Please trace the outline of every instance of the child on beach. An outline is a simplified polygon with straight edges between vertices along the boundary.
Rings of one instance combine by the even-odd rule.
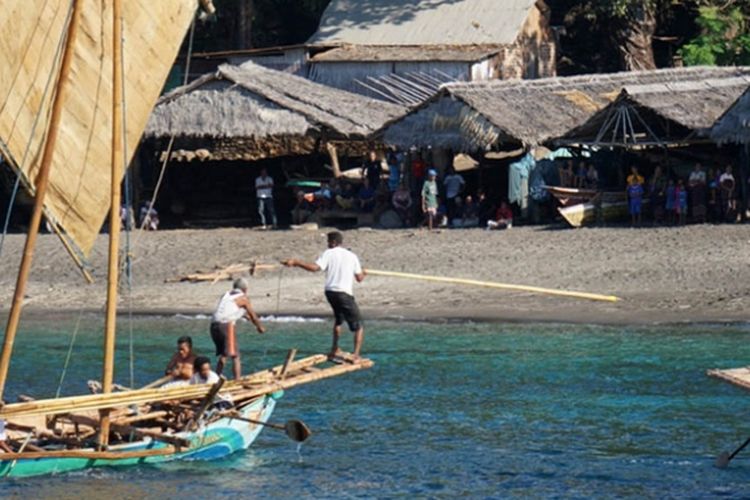
[[[584,188],[586,180],[588,170],[585,162],[581,162],[576,171],[574,182],[574,187],[579,188]]]
[[[432,230],[436,224],[439,224],[439,219],[437,219],[439,206],[438,189],[436,180],[437,176],[437,170],[431,169],[427,172],[428,180],[424,182],[421,194],[421,202],[422,210],[426,217],[429,230]]]
[[[682,179],[679,179],[675,190],[675,202],[674,200],[676,218],[676,222],[681,225],[685,225],[687,210],[687,198],[688,200],[687,190]]]
[[[641,225],[642,199],[644,191],[641,181],[640,183],[641,178],[637,176],[630,176],[627,190],[627,194],[629,202],[629,210],[631,217],[631,226]]]
[[[666,196],[665,207],[667,218],[667,223],[671,225],[674,221],[675,207],[675,202],[676,188],[673,180],[669,178],[665,192]]]

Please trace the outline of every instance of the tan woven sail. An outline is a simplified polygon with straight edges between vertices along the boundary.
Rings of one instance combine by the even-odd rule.
[[[85,256],[89,253],[101,228],[109,206],[111,139],[112,19],[111,2],[104,0],[78,0],[83,6],[70,78],[74,82],[64,107],[51,173],[49,190],[45,202],[45,212],[65,233]],[[71,0],[4,0],[0,15],[0,111],[0,149],[15,167],[21,170],[25,184],[34,193],[34,181],[41,155],[55,80],[49,83],[49,74],[56,75],[60,60],[60,47],[71,5]],[[199,0],[130,0],[123,3],[123,17],[127,152],[129,161],[139,141],[150,113],[161,91],[197,7]]]

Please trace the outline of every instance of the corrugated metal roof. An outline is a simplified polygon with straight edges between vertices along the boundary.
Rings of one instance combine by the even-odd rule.
[[[343,43],[357,45],[457,45],[513,44],[536,1],[535,0],[333,0],[325,11],[319,29],[307,43],[321,45]]]

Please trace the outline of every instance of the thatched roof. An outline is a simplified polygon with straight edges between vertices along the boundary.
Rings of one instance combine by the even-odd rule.
[[[386,46],[345,45],[321,52],[315,55],[311,59],[313,63],[330,62],[435,62],[441,61],[456,62],[472,62],[484,60],[497,54],[502,51],[504,46],[496,45],[461,46],[457,45]]]
[[[664,145],[670,143],[683,143],[705,139],[716,120],[750,85],[750,74],[725,78],[625,86],[617,100],[597,113],[581,126],[567,133],[559,142],[600,145]],[[619,120],[615,117],[618,112],[625,120]]]
[[[307,42],[314,45],[336,45],[340,44],[393,46],[400,45],[408,46],[450,44],[463,45],[502,44],[506,45],[514,43],[537,0],[414,0],[406,2],[402,0],[333,0],[325,10],[318,30]]]
[[[713,140],[721,144],[729,143],[750,144],[750,90],[748,88],[718,120],[713,127],[710,135]]]
[[[331,137],[359,139],[365,138],[387,121],[403,113],[402,107],[321,85],[300,77],[266,68],[252,63],[246,63],[241,66],[222,65],[216,73],[205,76],[188,85],[174,90],[161,99],[152,113],[146,131],[146,136],[155,138],[172,136],[198,138],[248,138],[261,139],[282,136],[305,136],[314,132],[324,132]]]
[[[750,68],[691,67],[686,68],[526,80],[458,83],[445,85],[436,96],[413,109],[406,115],[390,122],[379,132],[387,143],[403,147],[414,146],[428,146],[449,148],[459,151],[486,150],[501,143],[537,145],[565,135],[569,131],[583,124],[596,113],[614,101],[626,87],[648,85],[673,85],[750,76]],[[678,95],[673,89],[666,92]]]

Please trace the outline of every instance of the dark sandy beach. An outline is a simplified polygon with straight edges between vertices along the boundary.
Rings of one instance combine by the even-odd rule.
[[[365,267],[617,295],[622,301],[612,304],[477,288],[372,277],[356,290],[359,301],[367,317],[427,320],[467,319],[490,321],[533,321],[629,324],[748,321],[750,300],[750,225],[705,226],[674,228],[611,228],[574,230],[536,227],[489,233],[478,230],[448,230],[433,234],[417,230],[388,231],[358,230],[345,232],[346,245],[359,254]],[[208,313],[229,283],[167,283],[183,275],[236,263],[275,262],[286,257],[313,259],[325,246],[325,230],[263,232],[247,229],[156,231],[134,237],[134,268],[132,292],[122,296],[121,308],[143,313]],[[55,236],[45,235],[40,239],[27,296],[28,312],[43,314],[81,309],[96,310],[103,308],[107,236],[102,234],[90,258],[96,283],[87,286]],[[329,310],[322,293],[323,277],[293,270],[260,272],[251,282],[252,299],[261,314],[327,315]],[[9,235],[0,264],[0,304],[8,309],[23,242],[23,235]]]

